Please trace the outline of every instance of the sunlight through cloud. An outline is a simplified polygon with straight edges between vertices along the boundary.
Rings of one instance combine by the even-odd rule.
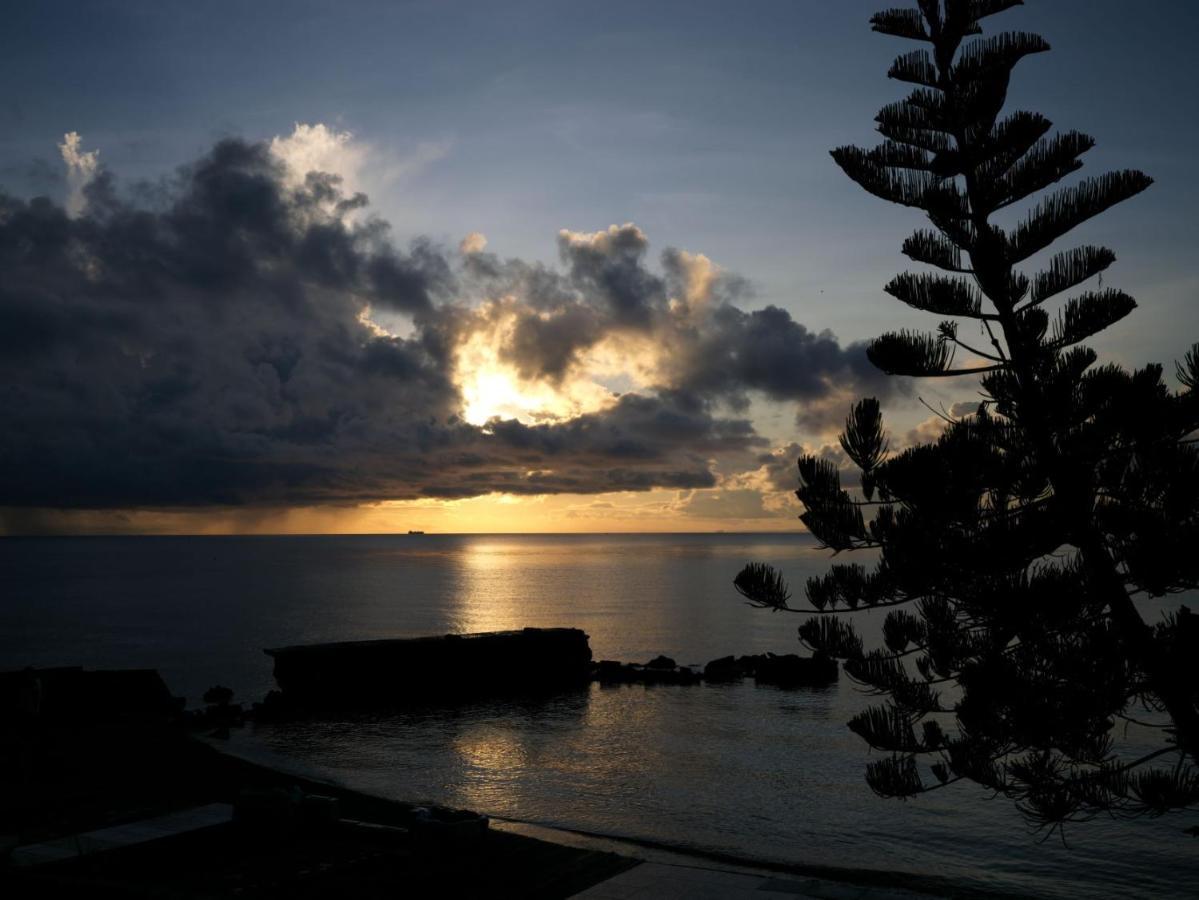
[[[511,343],[516,316],[511,313],[501,312],[491,317],[468,335],[457,348],[455,368],[463,402],[463,419],[471,424],[481,426],[494,418],[515,419],[526,424],[564,420],[607,408],[615,402],[617,396],[597,382],[582,376],[567,377],[557,384],[522,378],[516,366],[503,358],[503,348]]]

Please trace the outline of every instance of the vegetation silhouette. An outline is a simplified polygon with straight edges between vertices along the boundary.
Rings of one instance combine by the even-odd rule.
[[[991,223],[993,215],[1050,187],[1078,169],[1093,139],[1075,131],[1053,134],[1045,117],[1021,110],[1000,118],[1012,70],[1023,57],[1050,49],[1037,34],[1007,33],[981,38],[983,20],[1016,6],[1021,0],[920,0],[918,9],[889,9],[872,17],[873,30],[928,45],[897,57],[888,75],[916,86],[908,98],[885,107],[876,118],[885,142],[871,151],[846,145],[831,154],[855,182],[882,199],[925,211],[934,229],[917,231],[902,245],[906,256],[947,273],[901,273],[885,291],[917,310],[948,318],[931,334],[902,331],[874,339],[868,356],[885,373],[912,377],[981,376],[983,400],[974,414],[951,418],[937,441],[890,453],[876,399],[854,404],[840,443],[860,473],[860,489],[844,490],[837,466],[814,455],[798,459],[803,522],[826,547],[838,552],[877,548],[876,565],[840,564],[805,585],[812,616],[798,630],[805,645],[843,660],[846,673],[886,700],[854,718],[848,726],[885,757],[868,764],[865,778],[876,793],[902,799],[966,779],[1013,800],[1030,823],[1049,830],[1099,814],[1161,814],[1199,801],[1199,622],[1184,608],[1159,623],[1146,620],[1142,599],[1193,589],[1199,581],[1199,458],[1192,435],[1199,424],[1199,344],[1176,367],[1182,391],[1168,389],[1157,364],[1133,371],[1102,364],[1082,342],[1128,315],[1137,305],[1129,295],[1101,284],[1061,303],[1053,317],[1046,306],[1104,272],[1116,259],[1109,249],[1088,245],[1058,253],[1031,277],[1017,268],[1081,223],[1149,187],[1152,179],[1135,170],[1108,173],[1046,195],[1010,230]],[[783,578],[768,565],[750,564],[734,584],[754,606],[797,612]],[[850,618],[860,610],[886,610],[881,647],[868,648]],[[1153,751],[1136,756],[1115,749],[1126,728],[1151,734]],[[975,346],[959,335],[963,319],[980,337]]]

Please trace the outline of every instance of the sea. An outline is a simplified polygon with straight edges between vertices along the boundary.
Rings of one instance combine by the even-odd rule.
[[[537,701],[491,702],[384,715],[354,715],[300,723],[248,725],[229,740],[230,751],[389,797],[473,809],[499,818],[765,862],[904,872],[1025,898],[1195,897],[1199,888],[1199,839],[1182,833],[1199,823],[1196,813],[1129,820],[1096,819],[1051,835],[1029,829],[1011,803],[970,785],[955,785],[906,802],[874,796],[863,779],[872,752],[846,728],[847,719],[875,699],[844,676],[832,688],[784,690],[751,683],[600,687]],[[801,599],[804,580],[825,571],[831,559],[809,536],[791,534],[551,535],[429,535],[382,536],[0,538],[0,669],[62,665],[158,668],[174,693],[198,705],[205,688],[222,683],[247,705],[274,687],[267,648],[301,643],[561,626],[586,630],[595,658],[642,663],[662,653],[690,665],[731,654],[802,652],[795,631],[804,617],[750,608],[731,585],[746,561],[770,562],[784,573]],[[867,615],[860,626],[868,633],[881,621]]]

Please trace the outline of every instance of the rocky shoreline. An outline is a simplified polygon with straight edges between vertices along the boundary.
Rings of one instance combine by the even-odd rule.
[[[265,651],[274,659],[274,675],[279,688],[243,714],[264,719],[303,710],[316,712],[354,708],[396,708],[409,705],[453,703],[483,697],[547,694],[584,688],[589,684],[696,685],[704,682],[725,683],[750,677],[757,683],[789,689],[830,685],[838,680],[838,662],[823,656],[778,655],[771,653],[721,657],[703,665],[682,665],[662,654],[643,664],[604,659],[594,662],[587,634],[572,628],[539,629],[527,628],[516,631],[294,646]],[[205,702],[229,705],[222,688],[212,688]]]
[[[711,661],[703,666],[680,666],[671,657],[659,656],[643,664],[627,663],[611,660],[600,660],[593,668],[592,679],[602,684],[647,684],[693,685],[703,683],[725,683],[751,678],[757,683],[785,688],[820,687],[835,683],[839,675],[838,662],[826,657],[803,657],[793,654],[780,655],[766,653],[746,656],[726,656]]]

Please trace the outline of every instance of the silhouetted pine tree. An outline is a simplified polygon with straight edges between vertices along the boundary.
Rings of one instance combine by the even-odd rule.
[[[1096,354],[1079,343],[1128,315],[1136,305],[1128,294],[1101,286],[1060,302],[1061,296],[1100,275],[1116,259],[1110,250],[1088,245],[1057,254],[1031,277],[1017,268],[1079,224],[1150,186],[1151,179],[1136,170],[1110,173],[1046,195],[1012,230],[997,227],[991,217],[1077,171],[1093,139],[1075,131],[1050,135],[1051,123],[1032,111],[1000,116],[1012,70],[1023,57],[1050,49],[1038,35],[1017,32],[979,38],[982,21],[1021,0],[920,0],[918,9],[891,9],[873,16],[873,30],[924,44],[896,59],[888,75],[916,86],[905,100],[886,106],[876,118],[885,141],[873,150],[842,146],[831,155],[852,180],[883,199],[926,211],[934,229],[917,231],[902,245],[905,255],[948,273],[900,274],[885,289],[900,302],[947,319],[931,335],[904,331],[882,335],[868,348],[871,360],[889,374],[918,377],[980,374],[984,399],[976,414],[950,421],[938,441],[891,454],[876,399],[854,405],[840,443],[861,473],[861,492],[843,490],[836,466],[810,455],[798,459],[802,521],[828,547],[838,551],[878,548],[877,565],[843,564],[805,586],[813,617],[798,629],[804,644],[843,660],[847,674],[888,699],[853,719],[849,727],[886,756],[868,765],[867,781],[881,795],[905,797],[967,778],[1014,800],[1033,823],[1054,825],[1102,812],[1159,813],[1199,801],[1199,623],[1184,609],[1164,623],[1149,625],[1137,607],[1140,599],[1194,588],[1199,582],[1199,457],[1191,435],[1199,425],[1199,345],[1176,367],[1183,391],[1168,390],[1156,364],[1134,372],[1096,363]],[[769,566],[753,564],[739,574],[735,586],[755,606],[792,610],[786,585]],[[1124,720],[1156,719],[1161,745],[1148,755],[1132,760],[1112,751]],[[842,612],[885,608],[882,646],[870,650]],[[962,320],[981,336],[976,347],[958,336]],[[972,361],[954,368],[959,350]]]

